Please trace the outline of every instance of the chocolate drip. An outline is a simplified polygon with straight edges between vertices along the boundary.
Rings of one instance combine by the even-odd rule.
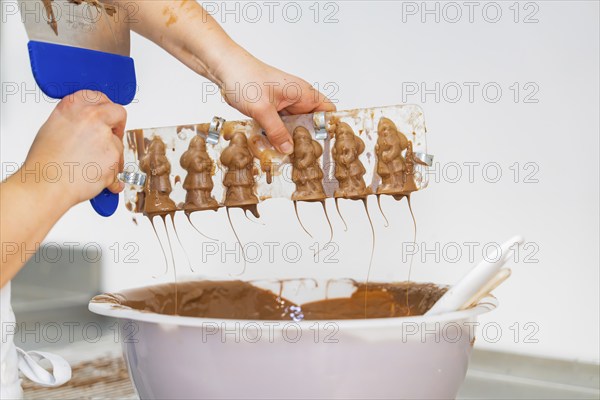
[[[129,149],[133,151],[138,162],[139,163],[144,157],[146,153],[146,149],[149,144],[149,140],[144,138],[143,130],[140,129],[136,130],[127,131],[127,141]],[[130,211],[143,213],[145,204],[145,191],[141,191],[136,193],[135,204],[135,209],[130,203],[126,203],[126,206]]]
[[[329,227],[330,235],[329,239],[324,246],[324,247],[331,243],[332,242],[334,233],[333,232],[333,227],[331,222],[327,211],[325,199],[321,202],[323,209],[323,211],[327,221]]]
[[[412,208],[411,202],[410,195],[407,195],[406,197],[413,223],[413,244],[416,245],[417,233],[417,225],[415,217]],[[410,257],[408,277],[407,276],[407,281],[411,281],[411,276],[414,257],[414,252]],[[410,310],[408,295],[407,291],[406,303],[409,310]]]
[[[217,239],[212,238],[208,236],[199,230],[191,220],[191,215],[186,213],[186,216],[190,224],[196,231],[198,233],[202,236],[212,241],[217,241]]]
[[[179,245],[181,248],[188,264],[188,267],[192,273],[194,271],[192,267],[191,262],[186,250],[182,243],[177,231],[174,219],[174,215],[171,215],[171,220],[174,232]]]
[[[297,204],[298,202],[294,200],[293,202],[294,206],[295,214],[300,225],[305,232],[309,237],[313,238],[312,234],[308,231],[302,222],[299,215],[298,210],[298,206]]]
[[[261,171],[265,173],[267,183],[270,184],[273,182],[273,174],[277,171],[279,164],[278,160],[280,159],[281,155],[276,150],[272,149],[270,144],[267,138],[261,135],[256,134],[250,136],[248,139],[248,147],[253,156],[259,160]]]
[[[344,225],[344,231],[346,231],[348,230],[348,226],[342,214],[341,213],[339,206],[339,199],[337,198],[335,198],[335,202],[336,208],[338,215],[342,221]]]
[[[372,246],[370,256],[365,285],[366,288],[368,288],[370,276],[373,260],[376,240],[376,236],[373,224],[368,208],[367,199],[365,198],[363,202],[366,214],[370,225],[372,237]],[[369,290],[365,290],[364,304],[365,314],[364,318],[368,318],[367,317],[368,291]]]
[[[242,256],[244,262],[242,271],[237,275],[239,275],[243,274],[245,272],[247,264],[247,260],[245,254],[244,247],[240,239],[238,234],[233,225],[230,213],[230,208],[226,206],[227,215],[230,226],[233,232],[238,244],[240,245],[240,249]]]
[[[70,0],[68,1],[77,5],[84,3],[100,8],[102,7],[106,11],[107,15],[112,17],[116,12],[116,6],[109,4],[104,4],[98,0]],[[48,23],[53,31],[58,37],[58,26],[56,18],[54,11],[52,7],[52,0],[42,0],[44,6],[48,21]]]
[[[165,269],[164,273],[165,275],[168,271],[168,261],[166,251],[160,238],[157,232],[153,217],[148,216],[149,221],[150,220],[153,230],[154,233],[159,243],[164,259]]]
[[[47,17],[48,21],[48,23],[53,31],[58,37],[58,28],[56,19],[52,6],[52,0],[43,0],[43,3]]]
[[[382,208],[381,201],[381,195],[378,194],[377,197],[377,201],[379,210],[385,221],[385,223],[384,227],[389,227],[389,221]]]

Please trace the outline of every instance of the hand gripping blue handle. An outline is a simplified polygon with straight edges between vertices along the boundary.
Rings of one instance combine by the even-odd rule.
[[[129,57],[87,49],[35,41],[30,41],[28,45],[31,65],[34,77],[41,90],[49,97],[59,99],[81,90],[91,90],[103,92],[114,103],[125,105],[131,103],[137,90],[135,71],[133,59]],[[104,189],[100,194],[90,201],[94,209],[99,215],[107,217],[113,214],[118,206],[118,195]]]

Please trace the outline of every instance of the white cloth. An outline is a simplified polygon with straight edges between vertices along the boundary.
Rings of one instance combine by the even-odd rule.
[[[23,397],[21,385],[21,380],[19,379],[17,350],[13,342],[14,334],[16,330],[16,325],[15,316],[12,309],[10,301],[11,295],[11,284],[10,282],[0,289],[0,319],[1,327],[0,356],[0,399],[19,399]]]
[[[32,351],[26,352],[16,347],[13,341],[16,328],[15,317],[10,302],[10,281],[4,288],[0,289],[0,317],[2,337],[0,351],[1,370],[0,375],[0,399],[22,399],[23,393],[19,376],[19,370],[29,379],[43,386],[50,387],[60,386],[71,379],[71,369],[69,365],[62,357],[49,353]],[[43,359],[49,361],[52,367],[52,372],[47,371],[37,363]]]

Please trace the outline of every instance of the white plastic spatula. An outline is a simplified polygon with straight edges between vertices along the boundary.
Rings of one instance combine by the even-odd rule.
[[[510,269],[501,269],[513,253],[509,249],[515,245],[519,246],[523,244],[524,240],[521,236],[515,236],[500,246],[500,255],[497,251],[488,259],[495,260],[494,262],[482,261],[465,275],[442,296],[425,315],[433,315],[465,309],[477,302],[488,294],[510,276]]]

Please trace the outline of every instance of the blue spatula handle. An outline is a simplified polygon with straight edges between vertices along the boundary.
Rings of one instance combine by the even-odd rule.
[[[28,45],[31,65],[34,77],[41,90],[49,97],[59,99],[81,90],[91,90],[103,92],[114,103],[126,105],[132,102],[136,92],[136,81],[134,63],[132,58],[115,54],[57,44],[34,41],[30,41]],[[91,204],[98,214],[107,217],[114,213],[118,205],[118,195],[104,189],[102,193],[91,200]]]

